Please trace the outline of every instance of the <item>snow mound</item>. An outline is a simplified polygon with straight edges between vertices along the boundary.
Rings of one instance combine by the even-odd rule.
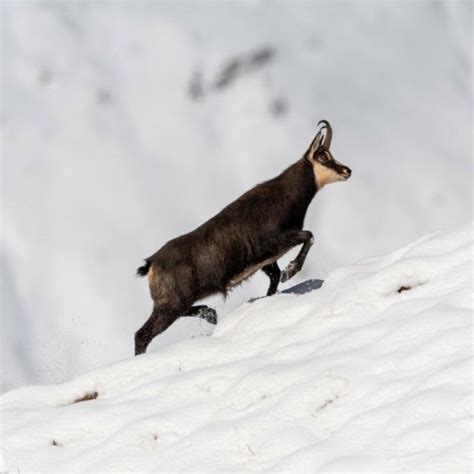
[[[245,304],[220,321],[211,337],[202,337],[169,346],[159,352],[130,359],[94,371],[62,385],[27,387],[7,393],[1,398],[4,471],[119,471],[138,470],[175,471],[349,471],[471,471],[472,330],[472,225],[457,231],[428,236],[389,255],[368,259],[331,273],[322,286],[312,291],[280,294]]]
[[[448,230],[472,218],[472,1],[65,1],[0,1],[1,34],[0,130],[2,146],[0,281],[0,335],[0,392],[27,385],[58,383],[128,356],[134,350],[131,337],[151,311],[147,285],[132,276],[142,260],[170,240],[197,227],[254,185],[278,175],[305,152],[320,119],[328,119],[334,128],[333,155],[354,171],[350,181],[325,188],[309,207],[304,225],[315,234],[316,243],[295,283],[313,277],[326,279],[330,271],[368,255],[383,254],[434,230]],[[187,319],[167,330],[155,344],[160,347],[212,331],[206,322]],[[214,301],[221,315],[264,291],[266,277],[258,275],[234,292],[224,308]]]

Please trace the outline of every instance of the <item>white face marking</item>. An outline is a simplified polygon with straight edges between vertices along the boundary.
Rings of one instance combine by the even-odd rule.
[[[345,181],[350,175],[339,174],[336,170],[326,165],[330,163],[338,165],[342,167],[346,166],[336,160],[335,160],[330,151],[318,145],[318,147],[312,145],[319,141],[315,139],[307,153],[306,158],[312,165],[313,169],[314,177],[318,190],[328,184],[339,181]],[[319,153],[319,156],[324,155],[326,162],[323,160],[319,161],[315,158]]]
[[[327,167],[316,161],[313,161],[313,170],[317,187],[320,189],[326,185],[335,182],[345,180],[345,178],[337,173],[336,171],[332,169]]]

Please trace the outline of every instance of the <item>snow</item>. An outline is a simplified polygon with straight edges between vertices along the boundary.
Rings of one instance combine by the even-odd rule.
[[[133,354],[133,334],[150,315],[151,303],[145,283],[133,276],[141,261],[171,239],[198,226],[256,183],[274,176],[300,157],[315,133],[316,122],[327,118],[334,127],[333,156],[354,170],[349,182],[324,188],[309,209],[305,227],[316,236],[304,270],[292,284],[311,278],[324,279],[332,269],[369,255],[385,253],[426,233],[453,228],[472,218],[471,97],[471,5],[467,2],[406,2],[401,9],[397,2],[257,2],[2,2],[2,92],[0,125],[2,136],[2,174],[1,332],[2,391],[27,384],[59,382]],[[213,331],[206,322],[190,319],[176,323],[150,346],[151,352],[190,337]],[[223,315],[266,290],[267,278],[260,274],[234,292],[225,304],[217,298],[210,302]],[[225,68],[236,59],[242,65],[227,87],[214,86]],[[258,62],[250,58],[271,50],[270,59]]]
[[[4,471],[118,471],[203,472],[258,471],[281,472],[427,472],[472,472],[472,306],[473,224],[454,231],[428,235],[387,255],[367,259],[331,272],[322,285],[318,279],[289,291],[241,305],[219,321],[212,336],[185,340],[152,353],[102,367],[64,384],[26,387],[4,394],[1,399]],[[96,392],[96,399],[74,403],[77,399]]]

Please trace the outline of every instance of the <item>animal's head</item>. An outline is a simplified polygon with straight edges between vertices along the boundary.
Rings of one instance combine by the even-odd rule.
[[[317,186],[320,189],[327,184],[334,182],[347,180],[351,175],[351,169],[334,159],[333,155],[330,151],[330,147],[332,138],[332,129],[329,123],[325,120],[321,120],[318,125],[322,125],[305,154],[303,158],[312,166]]]

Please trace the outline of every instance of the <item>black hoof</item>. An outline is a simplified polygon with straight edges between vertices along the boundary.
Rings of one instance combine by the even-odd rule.
[[[280,280],[282,283],[287,281],[293,277],[300,269],[299,264],[295,261],[291,261],[286,268],[282,271],[281,275]]]
[[[209,323],[215,325],[217,324],[217,314],[215,310],[211,308],[207,308],[209,309],[201,316]]]
[[[135,356],[145,353],[149,342],[143,340],[141,336],[137,334],[135,336]]]
[[[200,306],[195,306],[191,308],[188,314],[190,316],[197,316],[201,318],[206,320],[208,323],[213,324],[217,324],[217,315],[216,310],[205,305],[198,305]]]
[[[142,347],[135,347],[135,356],[142,354],[146,352],[146,348]]]

